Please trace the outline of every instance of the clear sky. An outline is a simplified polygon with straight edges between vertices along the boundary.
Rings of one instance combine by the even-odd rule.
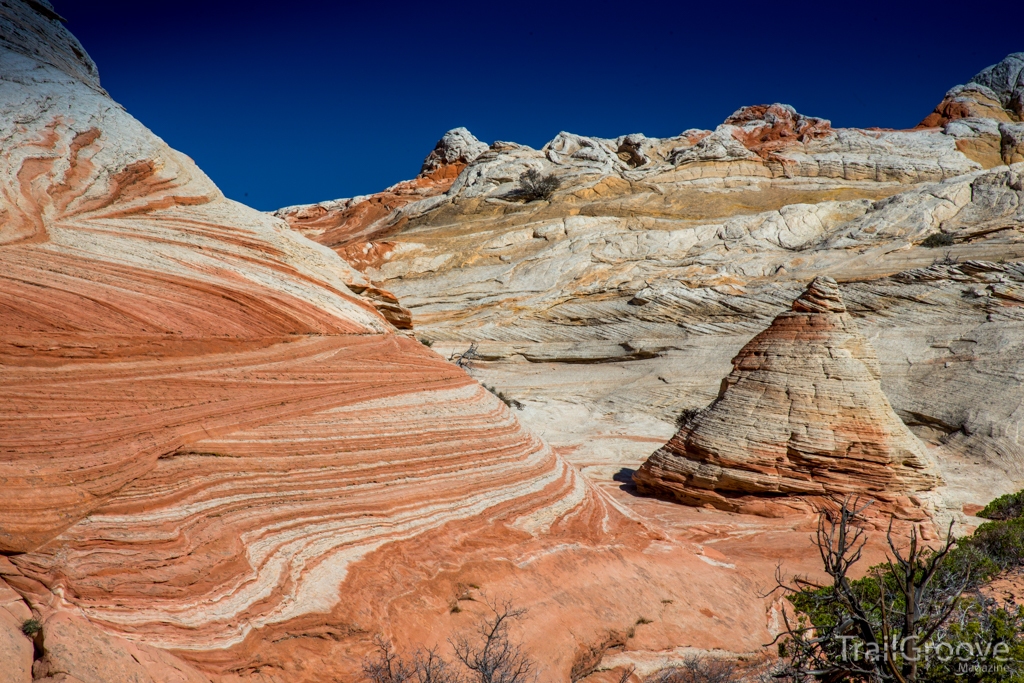
[[[464,125],[485,142],[509,140],[539,147],[562,130],[607,138],[637,131],[655,137],[673,136],[688,128],[712,128],[741,105],[780,101],[841,126],[911,127],[923,118],[950,88],[1011,52],[1024,51],[1024,2],[895,3],[717,2],[690,3],[509,1],[445,2],[361,2],[189,0],[52,0],[55,7],[98,64],[102,83],[114,99],[171,145],[193,157],[229,197],[263,210],[373,192],[416,174],[424,157],[447,129]]]

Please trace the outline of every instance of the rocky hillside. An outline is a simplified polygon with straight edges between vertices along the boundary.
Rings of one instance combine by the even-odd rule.
[[[326,242],[411,311],[416,333],[447,354],[473,351],[472,374],[524,404],[520,417],[558,447],[596,481],[609,480],[622,466],[634,467],[676,432],[675,417],[684,409],[700,409],[714,399],[739,350],[784,311],[816,275],[834,277],[857,328],[877,351],[882,389],[896,413],[926,444],[945,478],[938,507],[954,515],[964,503],[984,501],[1024,481],[1022,327],[1024,295],[1024,121],[1024,53],[1016,53],[951,90],[915,130],[844,129],[781,104],[743,107],[714,130],[688,130],[676,137],[656,140],[637,133],[607,140],[562,133],[539,150],[499,141],[471,160],[443,194],[438,190],[348,231],[349,239]],[[524,174],[531,169],[557,180],[557,189],[543,196],[525,193]],[[481,149],[463,130],[440,144],[457,143],[459,163]],[[308,208],[279,211],[293,226],[320,240],[307,226]]]

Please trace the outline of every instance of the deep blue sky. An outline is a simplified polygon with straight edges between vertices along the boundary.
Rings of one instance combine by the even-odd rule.
[[[780,101],[843,126],[911,127],[925,116],[949,89],[1010,52],[1024,51],[1024,2],[924,3],[842,3],[784,2],[570,3],[511,1],[389,3],[363,2],[184,0],[52,0],[99,66],[102,84],[127,110],[176,148],[192,156],[229,197],[263,209],[372,192],[416,174],[423,158],[447,129],[463,125],[487,143],[500,138],[539,147],[561,130],[607,138],[636,131],[662,138],[692,127],[712,128],[741,105]]]

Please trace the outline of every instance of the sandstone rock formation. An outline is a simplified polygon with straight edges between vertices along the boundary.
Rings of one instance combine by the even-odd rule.
[[[389,220],[394,211],[409,203],[445,193],[465,166],[486,151],[488,146],[479,141],[465,127],[447,131],[424,161],[419,175],[411,181],[404,181],[376,194],[313,204],[284,207],[274,212],[275,216],[285,219],[293,228],[331,248],[340,249],[351,243],[371,240],[399,227]],[[343,252],[343,256],[359,261],[359,252]]]
[[[781,314],[733,358],[733,372],[723,380],[719,396],[711,405],[696,414],[667,445],[655,452],[633,476],[640,492],[668,494],[689,505],[708,504],[731,511],[771,509],[764,501],[783,496],[828,496],[905,494],[933,488],[940,481],[920,442],[895,415],[881,389],[879,364],[872,348],[856,328],[833,279],[819,276],[793,303],[792,310]]]
[[[0,668],[0,683],[29,683],[32,679],[32,667],[34,659],[34,643],[22,630],[23,624],[33,617],[32,612],[17,592],[10,588],[2,576],[13,572],[5,558],[0,558],[0,661],[5,665]]]
[[[851,318],[878,352],[881,385],[895,412],[923,441],[942,474],[937,515],[956,515],[964,503],[980,502],[1024,484],[1024,398],[1018,340],[1023,332],[1016,299],[1024,250],[1024,165],[1003,166],[1004,141],[1019,123],[1011,107],[1013,54],[1003,64],[972,79],[990,90],[993,109],[911,131],[839,129],[780,104],[744,107],[714,130],[690,130],[663,140],[636,134],[603,140],[563,132],[540,150],[500,141],[467,165],[446,193],[406,204],[374,224],[387,227],[387,239],[351,242],[352,262],[374,285],[392,291],[410,312],[419,334],[445,355],[475,349],[470,372],[524,404],[519,415],[595,481],[614,482],[676,433],[675,418],[683,408],[698,408],[713,400],[739,349],[789,306],[813,277],[825,272],[837,278]],[[561,186],[547,201],[519,202],[509,197],[528,168],[558,176]]]
[[[481,142],[464,127],[459,127],[449,131],[439,140],[434,149],[427,157],[422,166],[420,173],[425,174],[433,173],[443,168],[449,167],[457,164],[463,167],[474,160],[488,149],[487,145]]]
[[[394,212],[409,203],[437,196],[447,191],[463,168],[486,150],[487,146],[480,142],[466,128],[456,128],[446,133],[425,160],[418,176],[414,180],[401,182],[377,194],[324,202],[317,204],[286,207],[275,211],[274,215],[284,219],[299,232],[337,251],[347,262],[362,268],[379,265],[389,256],[389,244],[379,239],[402,226],[401,221],[391,221]],[[362,287],[350,284],[350,288],[370,299],[379,311],[390,323],[402,329],[410,329],[412,325],[411,313],[401,305],[392,293],[376,287]]]
[[[938,126],[962,118],[988,118],[1004,121],[1020,121],[1024,116],[1024,52],[1009,54],[1004,60],[983,70],[973,77],[969,83],[952,88],[932,114],[923,120],[921,126]]]
[[[719,127],[657,140],[636,133],[608,140],[562,133],[539,151],[504,141],[485,147],[463,130],[446,135],[417,178],[372,196],[262,214],[225,199],[205,175],[108,99],[92,63],[45,0],[9,0],[0,6],[0,117],[14,123],[0,142],[0,539],[0,652],[11,681],[287,683],[351,678],[379,632],[404,649],[441,645],[476,626],[484,596],[513,596],[530,614],[520,634],[546,680],[563,680],[583,660],[607,669],[632,662],[643,675],[696,649],[752,656],[775,634],[779,606],[756,596],[782,556],[795,571],[814,571],[807,544],[808,517],[798,511],[778,519],[731,515],[633,495],[629,473],[672,435],[678,410],[710,401],[733,356],[821,271],[837,277],[851,320],[878,351],[882,390],[934,459],[945,484],[935,493],[938,517],[1014,488],[1022,479],[1024,297],[1024,165],[1002,167],[1005,131],[1019,120],[969,117],[917,131],[839,129],[780,104],[743,108]],[[512,192],[529,168],[556,175],[562,184],[550,199],[524,202]],[[469,372],[522,401],[524,410],[511,410],[445,357],[473,343]],[[394,329],[413,323],[439,354]],[[1014,112],[995,78],[986,82],[1001,110]],[[887,485],[899,491],[928,483],[920,483],[894,476]],[[31,639],[21,628],[30,617],[43,626]],[[983,135],[999,138],[994,157]]]
[[[966,155],[986,168],[1024,161],[1024,59],[1024,53],[1013,53],[996,65],[990,66],[972,78],[969,83],[952,88],[932,113],[919,124],[919,128],[942,126],[946,134],[957,138],[957,147]]]
[[[633,633],[628,646],[641,657],[669,659],[683,643],[753,653],[772,635],[771,606],[755,596],[754,579],[773,560],[747,548],[749,524],[681,517],[658,501],[636,499],[612,485],[595,486],[460,368],[393,328],[378,304],[398,305],[381,288],[348,266],[332,249],[307,240],[281,220],[227,200],[188,158],[174,151],[108,99],[92,63],[43,0],[8,0],[0,6],[0,118],[11,123],[0,142],[0,554],[0,674],[18,683],[258,682],[294,683],[353,678],[378,632],[405,648],[439,645],[475,627],[484,595],[509,596],[531,611],[524,639],[546,679],[561,680],[613,631]],[[803,518],[755,524],[794,556],[805,541]],[[467,154],[439,151],[436,183],[454,177]],[[40,621],[41,631],[30,638],[21,630],[27,618]]]

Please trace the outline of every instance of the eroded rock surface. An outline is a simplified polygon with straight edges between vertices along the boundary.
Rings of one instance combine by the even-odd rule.
[[[447,191],[463,168],[487,149],[487,145],[480,142],[466,128],[456,128],[446,133],[425,160],[416,179],[399,183],[380,193],[307,205],[285,207],[274,212],[275,216],[285,219],[292,227],[308,237],[335,250],[348,262],[360,269],[379,265],[389,257],[392,245],[380,239],[402,227],[402,221],[392,221],[393,213],[407,204],[440,195]],[[400,329],[412,329],[412,315],[391,292],[375,287],[361,287],[357,284],[352,288],[371,300],[382,315],[391,323]]]
[[[33,618],[32,612],[17,592],[10,587],[0,574],[0,663],[0,683],[29,683],[32,679],[32,669],[34,658],[34,647],[32,639],[22,631],[24,623]],[[0,562],[7,562],[0,557]]]
[[[1018,163],[1024,159],[1024,124],[1020,123],[1024,117],[1024,53],[1013,53],[1000,62],[985,69],[971,79],[969,83],[952,88],[932,113],[919,124],[919,128],[942,126],[946,134],[957,138],[957,147],[967,156],[987,168],[1004,164]]]
[[[443,194],[449,189],[463,168],[489,148],[464,128],[456,128],[446,133],[425,160],[416,179],[399,183],[377,194],[329,201],[316,204],[285,207],[274,212],[275,216],[285,219],[292,227],[322,244],[337,250],[350,261],[362,261],[360,252],[343,250],[346,245],[377,239],[400,227],[390,220],[393,212],[410,203]]]
[[[375,285],[391,291],[410,312],[418,334],[444,355],[471,353],[470,373],[524,405],[519,415],[596,481],[608,482],[634,468],[676,432],[675,419],[682,409],[703,407],[713,400],[739,349],[783,312],[817,274],[835,277],[854,323],[878,353],[881,387],[897,415],[922,439],[945,484],[938,488],[938,514],[956,516],[964,503],[981,503],[1024,482],[1024,450],[1018,438],[1024,414],[1024,373],[1016,351],[1021,330],[1015,296],[1024,249],[1024,166],[1016,162],[1015,55],[972,79],[971,92],[988,92],[989,103],[912,131],[842,129],[779,104],[743,107],[714,130],[689,130],[666,140],[634,134],[608,140],[563,133],[539,150],[500,140],[466,166],[446,193],[402,206],[374,225],[387,226],[385,239],[349,243],[354,263]],[[545,200],[517,200],[520,178],[530,169],[559,178],[559,188]]]
[[[723,510],[780,513],[771,500],[791,496],[838,496],[906,494],[934,488],[940,481],[922,445],[892,410],[880,386],[880,370],[875,353],[848,314],[837,284],[830,277],[817,277],[794,302],[791,310],[777,316],[769,327],[745,345],[733,360],[733,372],[723,380],[719,395],[711,405],[694,415],[668,444],[654,453],[632,477],[642,493],[664,493],[692,506],[710,504]]]
[[[953,87],[932,113],[922,121],[921,126],[938,126],[962,118],[987,118],[1003,121],[1020,121],[1024,115],[1024,52],[1009,54],[1004,60],[981,71],[966,84]]]
[[[486,148],[463,130],[446,135],[417,178],[375,195],[262,215],[226,199],[190,160],[170,149],[106,97],[91,62],[45,1],[10,0],[0,8],[0,116],[15,124],[0,143],[0,547],[1,649],[14,662],[2,675],[70,683],[137,681],[300,682],[352,677],[380,632],[404,649],[437,646],[476,627],[485,597],[513,596],[530,614],[517,632],[545,680],[562,680],[614,634],[631,634],[598,661],[605,669],[633,662],[647,673],[696,649],[754,656],[778,630],[778,604],[757,597],[781,558],[802,574],[816,569],[806,538],[814,518],[799,509],[775,520],[694,508],[634,495],[630,471],[673,434],[678,409],[710,402],[737,351],[787,307],[815,273],[834,274],[852,321],[878,351],[882,389],[941,470],[937,516],[983,501],[1021,482],[1022,306],[1021,165],[995,168],[1015,148],[1017,118],[961,117],[940,130],[843,130],[779,104],[743,108],[719,127],[656,140],[636,133],[608,140],[562,133],[540,150],[498,141]],[[560,180],[552,196],[527,203],[516,189],[528,169]],[[471,347],[470,371],[525,404],[511,410],[444,356]],[[439,354],[394,330],[413,323]],[[20,631],[24,618],[37,618],[43,631],[31,641]],[[896,476],[885,485],[908,492],[919,484]],[[1005,109],[997,79],[984,86]]]
[[[808,518],[749,522],[684,516],[611,485],[596,486],[460,368],[393,328],[379,303],[399,303],[330,250],[299,235],[285,221],[228,201],[189,159],[172,150],[105,96],[90,62],[45,2],[9,0],[0,9],[0,117],[13,124],[0,142],[0,550],[0,647],[7,665],[1,675],[59,683],[244,682],[298,683],[355,677],[378,632],[405,650],[441,645],[476,628],[486,597],[512,597],[530,612],[519,633],[545,680],[565,680],[578,659],[615,632],[630,632],[629,651],[670,659],[683,643],[754,654],[773,635],[772,604],[758,597],[753,583],[775,560],[745,546],[752,527],[792,550],[805,544]],[[456,135],[422,186],[452,180],[475,147]],[[337,223],[338,244],[375,226]],[[26,617],[41,622],[32,641],[20,631]],[[367,244],[368,263],[391,252]],[[383,198],[366,211],[392,215]],[[646,155],[644,140],[623,147]]]

